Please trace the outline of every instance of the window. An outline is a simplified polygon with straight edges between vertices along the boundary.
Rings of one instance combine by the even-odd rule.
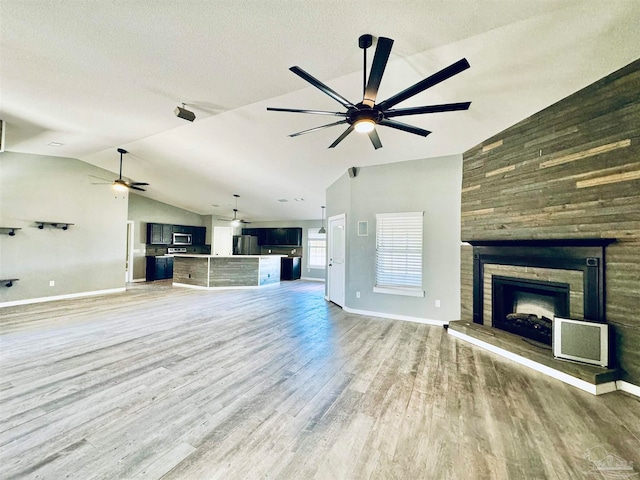
[[[422,287],[422,258],[423,236],[423,212],[407,212],[405,213],[392,213],[376,214],[376,274],[374,292],[414,296],[425,296]]]
[[[308,268],[326,268],[326,233],[318,233],[318,228],[312,228],[308,230],[308,242],[307,246],[308,254]]]

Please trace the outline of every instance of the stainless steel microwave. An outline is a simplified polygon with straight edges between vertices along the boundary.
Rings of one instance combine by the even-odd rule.
[[[175,245],[192,245],[192,234],[182,233],[173,233],[173,240],[172,244]]]

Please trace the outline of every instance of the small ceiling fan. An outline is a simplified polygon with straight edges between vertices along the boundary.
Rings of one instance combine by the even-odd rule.
[[[464,58],[383,101],[376,104],[378,90],[394,41],[384,37],[378,38],[375,52],[368,80],[366,80],[366,50],[372,45],[373,37],[369,33],[359,37],[359,47],[364,51],[363,98],[360,103],[354,104],[297,66],[290,67],[291,71],[338,102],[348,110],[344,112],[266,107],[268,111],[302,113],[345,117],[340,121],[290,134],[290,138],[337,125],[346,124],[350,126],[327,148],[334,148],[354,130],[367,133],[375,149],[381,148],[382,144],[376,130],[376,125],[389,127],[425,137],[432,132],[394,120],[393,117],[421,114],[467,110],[471,102],[454,103],[393,109],[395,105],[469,68],[471,64]]]
[[[115,189],[123,191],[127,189],[131,189],[141,191],[147,191],[139,187],[144,186],[148,186],[149,184],[145,182],[134,182],[126,180],[122,178],[122,172],[123,154],[130,153],[121,147],[116,150],[120,153],[120,164],[119,177],[111,183]]]
[[[235,199],[235,207],[233,210],[234,213],[233,218],[231,221],[232,226],[238,227],[241,224],[246,224],[251,223],[244,220],[240,219],[237,218],[237,214],[238,210],[237,205],[238,207],[238,198],[240,197],[238,194],[234,194]]]

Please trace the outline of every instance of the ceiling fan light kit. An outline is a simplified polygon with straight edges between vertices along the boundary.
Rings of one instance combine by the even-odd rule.
[[[367,82],[366,67],[366,50],[373,44],[373,36],[368,33],[359,37],[358,45],[363,51],[364,62],[363,77],[363,98],[360,103],[354,104],[314,77],[297,66],[290,67],[291,71],[342,105],[347,110],[345,112],[267,107],[267,111],[273,111],[337,116],[345,118],[335,122],[288,135],[293,137],[341,124],[348,124],[348,128],[328,147],[333,149],[354,130],[361,133],[367,133],[375,149],[381,148],[382,144],[376,130],[376,125],[385,126],[425,137],[431,133],[430,131],[400,122],[391,118],[401,116],[467,110],[472,102],[465,102],[394,109],[392,107],[453,76],[471,67],[464,58],[383,101],[376,104],[378,89],[392,49],[393,39],[378,37],[374,56]]]
[[[190,111],[185,108],[186,105],[183,102],[182,107],[178,106],[176,108],[174,111],[175,115],[180,118],[184,119],[188,121],[193,122],[196,118],[194,113]]]
[[[129,153],[127,150],[120,148],[116,149],[120,154],[120,163],[119,178],[113,181],[112,186],[114,190],[123,192],[131,189],[141,191],[147,191],[144,189],[140,186],[148,186],[149,184],[145,182],[133,182],[122,179],[122,175],[123,155]]]

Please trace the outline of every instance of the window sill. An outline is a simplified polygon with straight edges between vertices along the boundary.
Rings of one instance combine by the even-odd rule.
[[[324,270],[327,268],[324,266],[314,266],[308,265],[307,268],[310,269]]]
[[[374,293],[379,293],[397,295],[419,297],[424,297],[424,291],[420,289],[416,288],[388,287],[374,287],[373,290]]]

